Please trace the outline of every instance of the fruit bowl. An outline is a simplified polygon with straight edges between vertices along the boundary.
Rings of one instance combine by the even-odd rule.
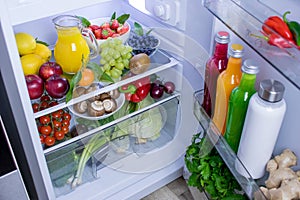
[[[101,34],[93,29],[93,25],[95,25],[99,27],[104,23],[106,22],[109,23],[110,21],[110,17],[106,17],[104,18],[98,18],[91,20],[90,21],[91,24],[90,27],[92,30],[94,34],[97,41],[99,47],[101,47],[99,46],[107,40],[108,39],[98,39],[101,38]],[[130,25],[128,22],[125,22],[123,26],[123,27],[127,27],[124,29],[124,33],[121,31],[115,35],[109,36],[107,37],[110,38],[116,38],[120,39],[124,43],[126,42],[130,35],[131,26]],[[119,28],[120,30],[122,29],[120,28]],[[120,35],[117,35],[118,34]]]
[[[130,36],[126,42],[126,44],[132,47],[132,53],[135,55],[140,53],[144,53],[148,55],[148,56],[152,56],[157,50],[160,44],[160,40],[154,36],[152,35],[144,35],[140,36],[134,33],[130,35]]]

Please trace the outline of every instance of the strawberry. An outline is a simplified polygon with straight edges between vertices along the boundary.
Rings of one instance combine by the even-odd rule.
[[[113,33],[111,37],[113,38],[118,37],[121,35],[117,33]]]
[[[112,30],[109,28],[103,28],[101,32],[101,38],[103,39],[107,39],[107,38],[112,36],[113,34]]]
[[[114,19],[110,21],[110,28],[113,30],[117,30],[118,26],[119,28],[119,23],[117,19]]]
[[[124,24],[124,25],[119,26],[117,30],[117,33],[121,35],[125,34],[129,29],[129,28],[128,24]]]
[[[96,29],[94,32],[94,36],[95,34],[96,39],[102,39],[101,36],[101,32],[103,31],[99,28],[100,29]]]
[[[108,22],[104,22],[100,27],[103,29],[104,28],[110,28],[110,24]]]
[[[89,28],[93,31],[94,31],[100,28],[98,25],[90,25]]]

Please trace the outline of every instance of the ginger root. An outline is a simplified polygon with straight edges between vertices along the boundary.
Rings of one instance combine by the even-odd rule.
[[[265,182],[266,187],[260,187],[261,190],[268,199],[273,200],[289,200],[300,199],[300,177],[299,179],[300,172],[298,171],[296,172],[290,168],[297,164],[297,158],[293,152],[289,149],[285,149],[281,154],[276,156],[267,163],[266,169],[269,173],[269,177]]]

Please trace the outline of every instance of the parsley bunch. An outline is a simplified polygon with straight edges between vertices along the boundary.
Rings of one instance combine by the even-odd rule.
[[[205,156],[201,157],[199,153],[205,146],[204,140],[200,140],[200,133],[194,135],[192,141],[191,145],[187,147],[185,158],[185,163],[188,170],[191,174],[188,181],[188,185],[195,187],[197,187],[200,191],[204,191],[209,194],[211,199],[215,199],[216,200],[220,199],[224,200],[227,199],[234,200],[247,199],[244,195],[235,193],[242,190],[239,185],[233,176],[220,156],[214,147],[211,152]]]

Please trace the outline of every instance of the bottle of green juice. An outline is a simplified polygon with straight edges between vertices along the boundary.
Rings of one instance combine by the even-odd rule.
[[[256,75],[259,71],[257,64],[255,64],[253,60],[248,60],[243,62],[242,69],[242,77],[239,85],[233,89],[230,95],[228,106],[228,111],[226,121],[226,127],[224,137],[227,142],[234,152],[237,152],[241,135],[246,114],[248,105],[250,98],[256,91],[255,89]]]

